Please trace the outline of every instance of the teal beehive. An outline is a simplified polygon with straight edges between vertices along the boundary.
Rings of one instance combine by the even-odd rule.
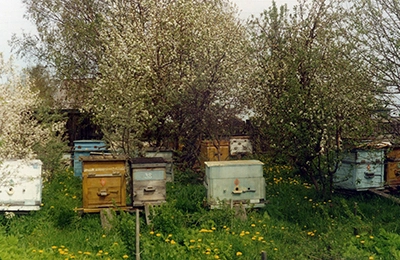
[[[206,172],[205,185],[207,189],[207,199],[208,203],[211,208],[217,208],[224,202],[232,204],[241,204],[247,207],[265,207],[265,180],[263,176],[263,162],[256,160],[233,160],[231,161],[211,161],[205,162]]]
[[[101,153],[106,152],[106,145],[104,141],[98,140],[75,140],[74,143],[73,159],[74,165],[74,176],[82,177],[82,162],[80,161],[80,157],[84,156],[88,156],[92,153],[100,152]]]
[[[334,175],[334,187],[349,190],[364,191],[373,188],[377,189],[384,188],[384,149],[355,149],[346,153],[345,153],[336,173]]]

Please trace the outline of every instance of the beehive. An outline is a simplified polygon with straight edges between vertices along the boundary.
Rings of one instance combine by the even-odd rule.
[[[98,212],[103,208],[107,208],[116,206],[121,207],[126,207],[126,180],[125,176],[127,173],[127,162],[126,158],[122,156],[100,155],[92,155],[90,156],[81,156],[80,159],[82,163],[83,170],[82,177],[83,199],[83,212]]]
[[[173,182],[174,180],[174,172],[173,155],[173,151],[171,150],[157,149],[152,149],[150,148],[146,150],[145,157],[153,158],[154,157],[162,157],[164,160],[166,164],[166,181],[169,182]]]
[[[234,204],[242,203],[246,207],[254,206],[255,207],[265,207],[265,180],[263,176],[263,162],[256,160],[233,160],[231,161],[211,161],[205,162],[206,172],[205,185],[207,189],[207,201],[211,208],[218,208],[223,201]]]
[[[251,154],[253,149],[252,146],[252,144],[249,136],[234,136],[230,138],[230,154],[232,155]]]
[[[223,140],[217,141],[205,140],[201,142],[200,153],[200,159],[203,164],[206,161],[224,161],[229,159],[229,152],[230,142],[227,140]]]
[[[132,196],[133,200],[133,206],[142,206],[146,204],[159,204],[166,201],[166,163],[163,158],[159,157],[155,157],[149,158],[145,157],[143,158],[137,158],[131,159],[132,180],[133,192]]]
[[[400,185],[400,147],[394,147],[386,156],[387,160],[386,169],[386,175],[385,179],[388,185],[391,186],[396,186]]]
[[[25,211],[38,210],[40,209],[42,190],[42,162],[39,160],[5,160],[0,165],[0,211]]]
[[[92,153],[99,153],[106,152],[106,145],[104,141],[98,140],[78,140],[74,141],[73,159],[74,165],[74,176],[82,177],[82,163],[80,159],[81,156],[88,156]]]
[[[364,191],[372,188],[379,189],[384,187],[384,150],[380,149],[370,149],[368,150],[356,149],[349,152],[345,153],[342,161],[334,176],[334,183],[335,187],[349,190]]]

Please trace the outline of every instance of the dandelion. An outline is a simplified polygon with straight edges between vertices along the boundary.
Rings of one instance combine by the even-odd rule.
[[[237,253],[236,251],[236,256],[241,256],[242,254],[242,252],[238,251]]]
[[[54,209],[54,206],[50,206],[50,209]]]
[[[195,243],[195,241],[196,240],[192,239],[188,242],[193,243]]]
[[[356,235],[356,238],[360,238],[360,235]]]
[[[124,256],[123,254],[123,258],[126,259],[129,257],[129,256],[125,254]]]
[[[374,260],[374,258],[375,257],[371,256],[367,259],[372,260]]]
[[[170,234],[169,233],[168,238],[173,236],[171,235],[173,234]]]
[[[218,255],[215,255],[214,258],[216,259],[220,259]]]
[[[173,240],[172,239],[170,243],[173,245],[177,243]]]
[[[366,242],[363,240],[361,240],[360,243],[363,244]]]
[[[246,236],[247,235],[251,233],[248,231],[245,232]]]
[[[216,228],[214,227],[210,228],[213,230],[216,230]]]
[[[275,246],[274,251],[277,251],[279,249],[277,248]]]
[[[374,239],[374,237],[372,235],[368,238],[373,239]]]
[[[198,242],[202,242],[202,241],[201,237],[199,240],[198,238]]]
[[[156,236],[159,237],[162,235],[159,233],[157,233]]]
[[[78,197],[74,195],[72,198],[72,199],[76,199]]]
[[[53,246],[50,248],[54,249],[57,249],[57,246]]]
[[[37,252],[42,253],[43,253],[43,250],[40,250]]]
[[[150,235],[154,235],[155,232],[154,231],[150,231]]]
[[[13,219],[11,218],[15,217],[15,213],[11,212],[5,212],[4,214],[6,219]]]
[[[104,234],[103,233],[102,238],[106,238],[106,235]]]
[[[255,224],[251,224],[251,227],[255,227],[256,225]]]

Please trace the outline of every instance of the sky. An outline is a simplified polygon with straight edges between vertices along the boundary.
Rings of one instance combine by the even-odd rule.
[[[0,52],[3,53],[3,58],[7,60],[13,55],[15,63],[14,64],[19,67],[25,67],[26,65],[25,61],[19,60],[12,53],[11,48],[8,43],[11,39],[12,35],[22,36],[23,32],[35,33],[35,28],[32,23],[23,17],[25,13],[25,8],[21,0],[0,0]],[[234,3],[235,3],[240,11],[240,16],[245,19],[252,14],[257,16],[271,5],[272,0],[229,0]],[[278,6],[285,4],[288,4],[289,8],[297,3],[297,0],[275,0]]]

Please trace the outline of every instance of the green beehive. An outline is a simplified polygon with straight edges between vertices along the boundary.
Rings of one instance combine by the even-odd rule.
[[[222,202],[233,204],[241,204],[247,207],[265,207],[265,180],[263,176],[263,162],[256,160],[234,160],[232,161],[211,161],[205,162],[206,170],[206,174],[205,185],[207,189],[207,200],[210,207],[213,208],[219,207]]]

